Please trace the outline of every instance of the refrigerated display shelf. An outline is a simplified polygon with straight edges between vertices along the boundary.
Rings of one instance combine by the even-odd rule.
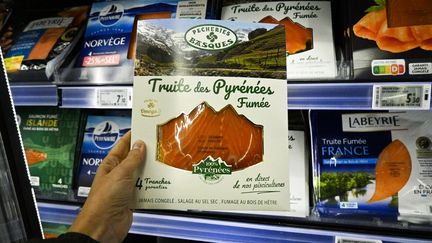
[[[66,108],[83,108],[106,109],[112,108],[131,109],[132,106],[131,101],[132,86],[82,86],[76,87],[48,85],[16,85],[12,87],[12,92],[15,104],[19,106],[57,106],[60,100],[60,106]],[[289,109],[333,109],[356,110],[372,110],[372,98],[374,83],[309,83],[307,84],[288,84],[288,105]],[[129,94],[127,104],[115,105],[111,106],[107,105],[101,105],[98,99],[98,91],[110,89],[119,91],[123,90]],[[391,83],[395,85],[418,84],[429,84],[432,82],[421,82],[413,83]]]
[[[250,223],[181,216],[166,215],[151,213],[134,212],[133,224],[129,233],[174,238],[215,242],[315,242],[333,242],[351,242],[376,243],[380,242],[409,243],[423,243],[430,242],[430,240],[415,239],[371,234],[349,233],[336,230],[306,229],[306,228]],[[39,202],[38,206],[42,222],[62,224],[70,225],[80,210],[80,206],[76,206],[43,202]],[[345,239],[345,241],[336,241],[336,239]],[[348,241],[348,239],[356,240],[358,241]]]

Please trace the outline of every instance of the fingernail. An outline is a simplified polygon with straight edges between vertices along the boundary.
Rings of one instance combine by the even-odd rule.
[[[136,149],[141,150],[143,148],[144,144],[144,142],[140,140],[137,140],[133,145],[132,149]]]

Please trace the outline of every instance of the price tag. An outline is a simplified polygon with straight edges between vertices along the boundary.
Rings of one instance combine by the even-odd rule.
[[[335,243],[382,243],[382,241],[380,240],[367,239],[359,238],[348,237],[336,236],[335,239]]]
[[[426,110],[430,109],[431,84],[415,84],[411,85],[374,85],[373,90],[372,105],[372,109],[381,110],[402,110],[400,109],[409,110]]]
[[[111,88],[107,89],[98,89],[97,92],[97,104],[99,107],[103,107],[108,108],[106,107],[129,108],[131,107],[131,93],[129,89],[114,89]]]

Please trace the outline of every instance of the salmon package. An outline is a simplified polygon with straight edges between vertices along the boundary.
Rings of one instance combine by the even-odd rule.
[[[293,80],[308,81],[320,79],[331,79],[337,76],[336,60],[332,26],[331,1],[256,1],[252,0],[248,1],[239,0],[235,1],[229,0],[224,0],[221,15],[221,19],[225,20],[280,24],[284,25],[286,34],[287,70],[287,80]]]
[[[312,135],[313,167],[315,209],[321,216],[341,218],[379,218],[389,221],[401,220],[417,223],[432,222],[432,194],[430,188],[432,181],[432,114],[420,111],[392,112],[311,111],[310,120]]]
[[[86,118],[86,123],[81,147],[80,156],[77,173],[77,197],[79,201],[87,197],[91,187],[94,177],[99,166],[102,161],[121,137],[130,130],[131,122],[130,112],[126,111],[124,112],[119,112],[111,114],[88,114]]]
[[[29,167],[31,184],[38,199],[75,201],[74,193],[72,188],[75,163],[75,152],[77,148],[78,130],[80,122],[80,111],[76,109],[61,109],[53,107],[17,107],[17,115],[25,152],[25,156]]]
[[[132,140],[141,139],[146,141],[146,162],[137,175],[136,187],[137,197],[132,207],[146,209],[256,211],[290,211],[288,148],[287,93],[285,75],[285,44],[283,26],[270,24],[206,20],[138,20],[137,29],[137,61],[134,80],[132,118]],[[252,40],[246,39],[246,35],[253,36]],[[158,55],[165,52],[171,55]],[[272,57],[266,60],[265,55]]]
[[[346,36],[348,40],[348,48],[352,49],[353,71],[353,75],[356,80],[369,80],[373,79],[388,80],[394,81],[395,79],[406,80],[414,80],[427,79],[432,78],[432,1],[426,0],[365,0],[361,1],[351,0],[342,2],[346,4],[348,23]]]
[[[53,75],[55,71],[61,64],[67,55],[78,40],[83,26],[86,21],[89,8],[88,6],[77,6],[73,7],[42,11],[20,10],[14,11],[2,33],[2,39],[1,46],[4,53],[4,58],[5,66],[11,80],[24,82],[31,81],[45,81],[53,79]]]
[[[143,0],[116,0],[114,1],[95,1],[92,5],[89,18],[83,39],[79,47],[74,52],[74,58],[67,61],[60,70],[56,79],[62,82],[66,80],[66,83],[75,82],[90,83],[94,82],[119,83],[132,83],[134,66],[136,35],[136,21],[143,19],[196,18],[215,18],[216,7],[212,3],[220,0],[206,0],[194,1],[172,0],[153,1]]]

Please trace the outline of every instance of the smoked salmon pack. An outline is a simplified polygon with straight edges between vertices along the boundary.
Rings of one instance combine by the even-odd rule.
[[[76,109],[61,109],[53,107],[19,107],[17,110],[17,115],[25,152],[25,156],[29,167],[31,184],[38,199],[60,200],[67,201],[75,201],[72,185],[75,166],[75,159],[78,139],[80,120],[80,111]]]
[[[111,84],[120,83],[132,83],[134,70],[134,65],[136,42],[136,22],[141,19],[194,19],[215,18],[217,9],[217,2],[220,0],[206,0],[198,2],[184,2],[177,0],[162,0],[158,1],[136,0],[132,1],[128,0],[115,0],[113,1],[94,1],[91,8],[83,39],[82,39],[66,62],[61,66],[56,76],[56,81],[67,83],[75,82],[86,83],[107,83]]]
[[[323,217],[350,218],[365,218],[371,220],[378,217],[385,221],[395,221],[400,220],[418,223],[432,222],[430,186],[432,182],[431,170],[432,154],[432,115],[426,112],[416,111],[398,112],[310,111],[310,120],[312,135],[313,167],[315,210]]]
[[[26,10],[18,10],[13,13],[4,29],[2,33],[2,49],[4,53],[4,61],[9,77],[12,81],[45,81],[52,80],[54,72],[61,64],[67,55],[78,40],[83,26],[87,19],[89,6],[75,6],[53,10],[36,11]]]
[[[347,28],[348,46],[352,49],[353,69],[355,79],[369,80],[372,78],[378,78],[381,80],[389,80],[402,79],[408,81],[418,79],[432,78],[432,16],[432,2],[427,0],[365,0],[363,1],[352,0],[343,2],[346,4],[348,23]]]
[[[336,53],[333,38],[331,1],[279,1],[239,0],[223,0],[222,5],[221,20],[243,21],[276,24],[281,24],[285,26],[287,61],[287,80],[306,81],[325,79],[335,79],[338,75],[336,64]]]
[[[122,136],[130,130],[130,111],[119,110],[117,111],[106,111],[92,112],[88,111],[84,114],[86,122],[83,131],[82,141],[80,150],[75,183],[77,191],[77,201],[84,201],[87,197],[95,175],[98,168],[101,162]]]

